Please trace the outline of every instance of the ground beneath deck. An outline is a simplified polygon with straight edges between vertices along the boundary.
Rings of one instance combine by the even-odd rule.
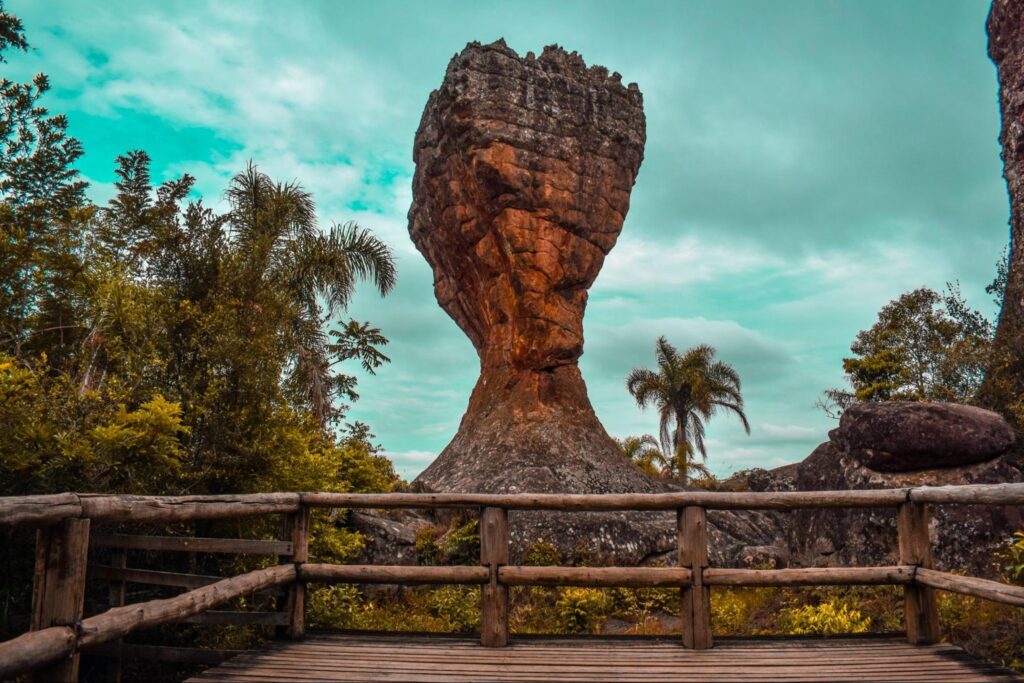
[[[912,646],[898,638],[872,637],[773,640],[723,639],[712,650],[692,651],[673,640],[578,637],[519,637],[507,648],[483,648],[473,638],[392,634],[356,635],[319,633],[298,642],[271,642],[264,649],[239,655],[189,680],[194,681],[308,682],[313,681],[637,681],[788,681],[1020,681],[1009,672],[986,664],[951,645]]]

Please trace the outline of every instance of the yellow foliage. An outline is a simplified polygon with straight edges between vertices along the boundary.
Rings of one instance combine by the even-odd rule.
[[[867,632],[871,625],[871,617],[862,617],[860,610],[852,609],[845,601],[833,598],[815,605],[809,604],[783,610],[781,615],[784,635],[829,635]]]

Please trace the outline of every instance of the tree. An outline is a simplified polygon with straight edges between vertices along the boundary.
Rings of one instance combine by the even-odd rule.
[[[882,308],[874,326],[858,333],[850,349],[856,356],[843,359],[843,368],[853,390],[829,389],[820,404],[830,415],[837,416],[853,402],[897,400],[973,402],[983,379],[993,332],[991,323],[979,312],[969,307],[961,294],[957,283],[947,283],[947,294],[942,295],[926,287],[905,293]]]
[[[715,359],[716,351],[709,345],[697,345],[681,353],[662,336],[655,343],[655,354],[658,371],[637,367],[628,374],[626,381],[627,389],[642,409],[651,404],[658,409],[660,421],[660,444],[664,455],[671,464],[670,470],[685,482],[691,469],[697,469],[696,456],[706,461],[705,423],[720,411],[735,414],[740,420],[746,432],[750,434],[750,426],[745,414],[739,375],[730,365]]]
[[[92,216],[84,201],[85,183],[79,179],[74,164],[83,152],[77,139],[67,135],[67,118],[61,115],[51,116],[40,100],[50,86],[45,74],[38,74],[31,83],[23,84],[0,78],[0,352],[20,353],[32,327],[36,335],[54,333],[58,336],[71,333],[75,324],[67,307],[60,305],[61,299],[70,296],[80,269],[80,241],[83,224]],[[4,11],[0,1],[0,63],[6,62],[5,51],[10,48],[24,52],[28,47],[20,20]]]
[[[688,478],[695,474],[703,478],[708,478],[712,477],[710,470],[702,463],[691,460],[685,461],[665,456],[660,447],[658,440],[649,434],[630,436],[616,440],[625,457],[634,463],[651,477],[668,478],[682,474]],[[686,471],[681,473],[679,469],[681,465]]]

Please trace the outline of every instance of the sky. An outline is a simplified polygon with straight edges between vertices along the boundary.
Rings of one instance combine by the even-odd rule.
[[[156,181],[192,173],[206,202],[219,203],[228,180],[251,159],[277,180],[298,180],[315,195],[322,224],[355,220],[393,245],[399,266],[399,287],[384,300],[364,286],[347,315],[376,324],[390,339],[391,364],[359,382],[361,398],[348,417],[368,422],[403,476],[412,479],[453,437],[478,374],[478,359],[468,339],[435,303],[430,270],[407,236],[413,138],[427,97],[441,82],[448,62],[468,42],[504,39],[521,54],[555,42],[640,84],[648,124],[646,152],[622,234],[590,293],[581,366],[597,414],[613,437],[657,432],[657,415],[639,410],[623,386],[631,367],[653,365],[653,341],[662,334],[679,348],[707,342],[740,372],[752,431],[748,437],[734,418],[719,416],[708,425],[708,466],[719,476],[750,467],[772,467],[803,459],[836,424],[814,406],[822,390],[843,384],[841,363],[855,334],[873,323],[880,307],[906,290],[958,280],[971,304],[994,315],[985,287],[1008,240],[1008,201],[999,158],[997,80],[986,50],[983,0],[821,1],[491,2],[182,2],[7,0],[7,9],[23,19],[32,52],[11,56],[3,75],[25,81],[38,70],[50,75],[53,87],[44,104],[66,115],[87,153],[80,164],[95,202],[111,197],[114,157],[130,149],[145,149],[153,158]]]

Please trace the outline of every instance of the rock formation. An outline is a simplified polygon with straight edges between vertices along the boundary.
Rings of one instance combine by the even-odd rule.
[[[1019,470],[1002,457],[1013,442],[1013,432],[1004,419],[993,412],[963,405],[892,402],[859,405],[845,412],[839,428],[802,463],[769,474],[765,488],[785,488],[801,490],[838,490],[1014,482],[1024,480]],[[895,516],[891,509],[851,509],[847,510],[801,510],[780,521],[791,554],[790,561],[803,566],[828,566],[884,564],[894,562]],[[1019,509],[988,506],[936,506],[933,529],[933,552],[940,567],[969,570],[980,576],[990,574],[993,551],[1002,545],[1023,519]]]
[[[441,87],[430,95],[415,139],[413,199],[409,214],[410,237],[433,268],[437,301],[474,343],[482,371],[455,438],[414,483],[421,488],[438,491],[607,493],[656,491],[664,488],[626,460],[594,414],[577,362],[583,351],[583,316],[589,290],[621,230],[645,146],[645,121],[640,90],[601,66],[587,67],[580,56],[549,45],[538,58],[529,52],[523,59],[501,41],[486,46],[473,42],[451,60]],[[554,543],[567,553],[583,550],[592,556],[635,562],[674,545],[675,523],[670,517],[635,514],[570,515],[513,513],[510,523],[515,552],[538,540]]]
[[[583,317],[588,290],[617,239],[629,206],[630,193],[643,157],[645,126],[641,92],[601,66],[587,67],[579,55],[551,46],[522,58],[500,41],[491,45],[470,44],[451,61],[441,87],[430,95],[415,139],[413,201],[409,214],[411,238],[433,268],[437,301],[470,338],[479,354],[481,373],[456,437],[417,481],[431,490],[510,492],[599,492],[655,490],[652,481],[625,460],[594,414],[577,362],[583,351]]]
[[[1014,431],[1000,415],[980,408],[958,404],[893,401],[877,403],[864,403],[852,407],[844,413],[839,427],[830,434],[831,440],[868,468],[884,472],[901,472],[962,466],[990,460],[1007,452],[1014,442]]]
[[[996,360],[989,369],[982,391],[982,396],[987,404],[1007,414],[1016,415],[1017,429],[1024,429],[1024,349],[1024,3],[1019,0],[994,0],[988,17],[989,55],[997,67],[1000,86],[1000,105],[1002,117],[1001,143],[1005,178],[1010,199],[1011,244],[1005,302],[1000,315],[996,336]]]

